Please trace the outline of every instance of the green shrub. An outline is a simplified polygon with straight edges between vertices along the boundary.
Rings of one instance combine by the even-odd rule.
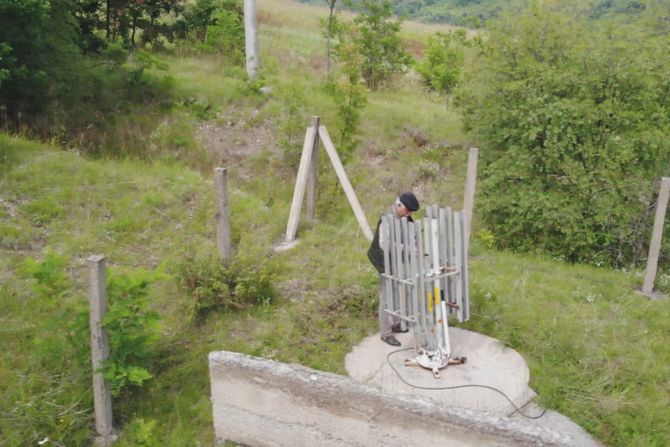
[[[142,418],[137,418],[132,421],[126,431],[129,433],[129,437],[127,445],[146,447],[157,447],[162,444],[156,439],[158,439],[156,431],[157,425],[157,421],[154,419],[150,419],[146,420]]]
[[[245,61],[245,39],[242,7],[239,1],[232,0],[221,1],[219,8],[214,12],[212,23],[208,26],[205,44],[222,55],[225,61],[234,65],[239,65],[243,66]]]
[[[67,258],[52,251],[47,249],[43,261],[38,261],[32,258],[27,258],[23,263],[21,270],[28,277],[34,279],[33,289],[39,299],[56,301],[64,296],[71,286],[71,281],[65,270],[67,265]]]
[[[420,74],[425,85],[431,90],[445,95],[449,95],[460,81],[461,73],[464,62],[464,47],[472,45],[468,39],[465,29],[460,29],[447,33],[437,33],[430,37],[428,41],[425,60],[415,63],[415,69]]]
[[[181,44],[181,49],[188,54],[195,48],[198,52],[215,52],[221,54],[226,62],[236,65],[244,65],[245,43],[242,2],[238,0],[199,0],[187,5],[182,18],[178,19],[176,24],[177,36],[184,40]]]
[[[186,259],[179,267],[178,282],[182,290],[188,295],[187,309],[193,321],[200,321],[211,312],[217,310],[227,311],[244,309],[252,306],[265,305],[272,303],[275,293],[272,286],[273,273],[267,264],[252,265],[249,261],[236,258],[223,262],[216,256],[193,258]]]
[[[103,368],[102,372],[114,396],[119,396],[122,391],[130,386],[140,386],[147,380],[152,378],[149,368],[152,357],[152,345],[160,335],[161,325],[158,313],[150,309],[149,288],[152,283],[164,277],[162,270],[150,271],[139,269],[126,273],[116,273],[111,270],[107,282],[107,289],[109,305],[107,314],[103,320],[103,326],[109,335],[110,355]]]

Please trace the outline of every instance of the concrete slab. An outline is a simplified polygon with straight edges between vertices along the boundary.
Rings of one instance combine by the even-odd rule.
[[[459,365],[451,365],[441,370],[439,378],[435,378],[431,371],[417,366],[404,366],[405,359],[415,357],[412,333],[394,334],[407,350],[402,351],[383,342],[378,335],[366,338],[347,355],[345,362],[346,368],[351,377],[363,383],[380,387],[386,392],[393,394],[409,394],[426,396],[454,407],[467,408],[503,416],[515,411],[513,405],[500,393],[488,388],[475,387],[471,385],[481,385],[497,389],[506,395],[520,408],[536,395],[528,386],[529,376],[528,368],[524,360],[516,351],[505,347],[495,339],[478,333],[451,327],[449,331],[452,349],[452,357],[467,356],[466,364]],[[461,387],[453,389],[438,389],[447,387]]]
[[[528,387],[529,371],[524,358],[515,351],[502,345],[499,341],[485,335],[450,326],[449,331],[453,357],[467,357],[467,363],[460,365],[451,365],[440,371],[440,378],[435,378],[430,370],[415,366],[405,366],[405,359],[415,357],[413,334],[394,334],[402,344],[401,348],[391,346],[381,341],[379,334],[366,338],[347,355],[345,361],[346,370],[353,379],[362,383],[380,388],[391,395],[417,395],[424,396],[450,407],[473,410],[487,414],[513,419],[524,417],[515,411],[515,405],[529,415],[539,415],[543,410],[530,402],[537,394]],[[539,427],[546,427],[565,434],[575,441],[574,446],[594,446],[601,445],[576,424],[557,412],[547,411],[543,417],[531,421]]]

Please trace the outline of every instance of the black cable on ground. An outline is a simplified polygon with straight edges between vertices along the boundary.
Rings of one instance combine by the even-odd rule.
[[[539,419],[546,413],[546,409],[543,409],[539,415],[535,416],[531,416],[523,412],[522,408],[528,405],[529,401],[521,407],[517,406],[504,392],[499,389],[487,385],[475,384],[458,385],[441,387],[428,387],[412,384],[405,380],[395,367],[390,361],[390,357],[395,354],[401,352],[413,349],[415,348],[402,348],[389,353],[386,358],[387,362],[402,382],[411,387],[426,390],[450,390],[464,388],[484,388],[495,392],[503,396],[514,408],[514,411],[507,416],[511,416],[518,412],[521,415],[529,419]]]

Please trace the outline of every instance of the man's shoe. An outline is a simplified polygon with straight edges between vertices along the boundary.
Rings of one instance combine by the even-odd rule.
[[[397,333],[404,333],[408,332],[408,328],[403,330],[400,323],[395,323],[397,324],[392,325],[391,330],[392,332]]]
[[[392,335],[386,335],[388,336],[383,336],[381,339],[388,344],[392,346],[401,346],[401,343]]]

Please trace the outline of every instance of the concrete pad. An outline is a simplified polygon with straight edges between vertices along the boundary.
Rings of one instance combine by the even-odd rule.
[[[503,416],[514,412],[514,406],[501,394],[491,389],[471,386],[480,385],[497,389],[506,395],[520,408],[536,395],[528,386],[529,376],[528,368],[524,360],[516,351],[505,347],[495,339],[481,334],[457,328],[450,327],[449,332],[452,349],[452,357],[467,357],[466,363],[461,365],[452,365],[440,370],[440,378],[435,378],[432,371],[418,366],[405,366],[405,359],[414,358],[413,333],[395,334],[406,350],[398,352],[399,348],[390,346],[382,341],[378,335],[366,338],[348,354],[345,360],[345,366],[351,377],[360,382],[379,387],[390,394],[409,394],[426,396],[453,407],[466,408]],[[454,389],[434,389],[446,387],[462,387]]]
[[[543,410],[531,402],[536,393],[528,387],[529,371],[524,358],[515,351],[502,345],[499,341],[485,335],[450,326],[449,333],[453,357],[467,357],[467,363],[460,365],[451,365],[440,371],[440,378],[435,378],[432,371],[416,366],[405,366],[405,359],[415,357],[413,333],[409,332],[404,334],[394,334],[401,343],[402,347],[393,347],[383,342],[378,334],[366,338],[347,355],[345,361],[346,370],[353,379],[362,383],[380,388],[387,393],[398,396],[424,396],[447,406],[475,411],[509,419],[526,419],[528,423],[564,434],[570,438],[575,446],[597,446],[602,445],[568,418],[554,411],[547,411],[541,418],[529,420],[515,412],[515,405],[523,409],[524,413],[530,416],[540,415]],[[439,388],[457,387],[452,389]]]

